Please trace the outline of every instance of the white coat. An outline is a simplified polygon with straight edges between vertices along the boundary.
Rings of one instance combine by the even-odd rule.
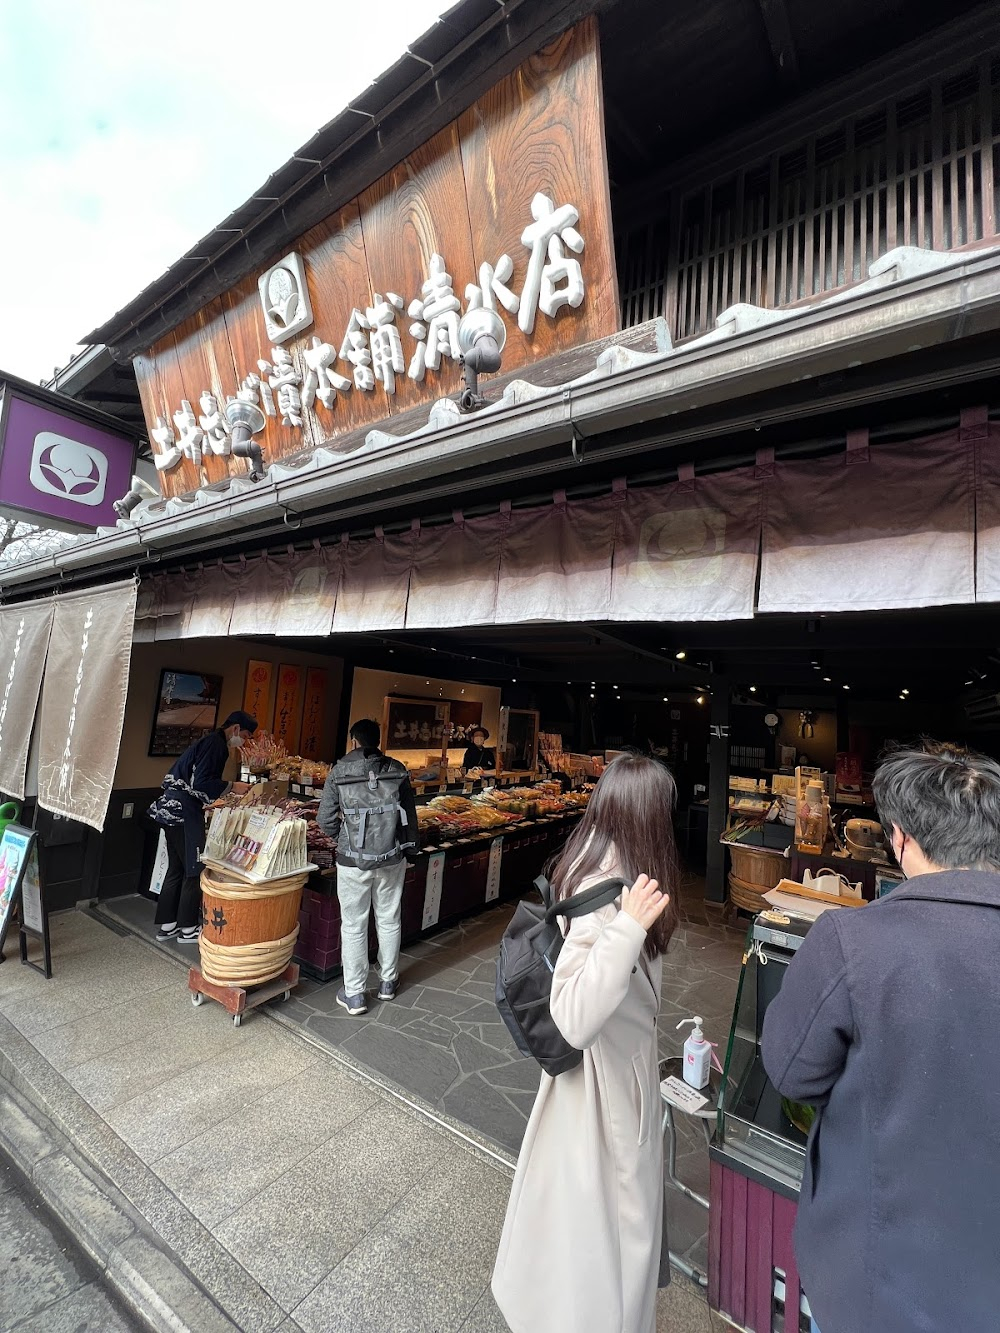
[[[581,1065],[554,1078],[544,1072],[521,1149],[492,1282],[495,1299],[513,1333],[655,1333],[657,1291],[663,1235],[663,1165],[656,1023],[660,1000],[661,959],[650,960],[643,951],[647,932],[615,904],[572,920],[554,972],[550,1006],[553,1019],[568,1041],[584,1052]]]

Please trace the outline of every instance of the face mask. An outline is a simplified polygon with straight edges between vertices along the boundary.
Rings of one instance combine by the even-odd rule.
[[[242,749],[244,744],[245,738],[238,733],[237,733],[229,738],[229,746],[238,750]]]

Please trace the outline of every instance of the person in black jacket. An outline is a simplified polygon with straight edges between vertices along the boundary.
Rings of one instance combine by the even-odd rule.
[[[415,798],[406,766],[380,752],[380,729],[377,722],[367,719],[356,722],[349,731],[354,749],[335,764],[326,781],[317,816],[319,828],[337,842],[337,891],[341,909],[341,957],[345,984],[338,990],[335,1001],[353,1017],[367,1012],[369,915],[373,906],[379,946],[378,959],[380,974],[379,1001],[392,1001],[398,992],[398,970],[401,941],[401,906],[407,859],[416,858],[419,840]]]
[[[1000,1086],[1000,969],[1000,764],[957,747],[932,745],[895,753],[878,770],[873,785],[874,801],[907,881],[864,909],[829,910],[810,928],[764,1018],[761,1053],[771,1081],[783,1095],[819,1108],[811,1133],[798,1207],[796,1251],[804,1289],[821,1333],[993,1333],[1000,1325],[997,1200],[1000,1195],[1000,1144],[995,1115]]]
[[[496,758],[494,749],[485,747],[489,732],[484,728],[478,727],[472,732],[471,742],[467,749],[463,758],[462,767],[463,774],[467,775],[471,773],[478,776],[485,771],[493,772],[496,768]]]
[[[168,867],[160,893],[155,918],[158,941],[177,940],[183,943],[195,943],[200,933],[198,921],[201,903],[200,856],[206,840],[205,807],[229,789],[247,791],[245,784],[224,782],[222,777],[229,755],[257,730],[257,720],[243,711],[233,711],[221,725],[193,744],[180,756],[164,778],[161,794],[148,809],[150,818],[164,829],[168,856]]]

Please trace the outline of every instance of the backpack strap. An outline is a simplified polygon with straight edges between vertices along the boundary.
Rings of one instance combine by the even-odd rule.
[[[552,922],[558,915],[571,919],[591,913],[613,902],[627,885],[621,878],[609,878],[581,892],[547,906],[545,917],[548,922]]]

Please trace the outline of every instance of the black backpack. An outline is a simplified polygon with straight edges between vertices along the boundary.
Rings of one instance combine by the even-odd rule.
[[[542,905],[521,901],[502,938],[496,972],[496,1005],[520,1053],[535,1059],[553,1077],[577,1066],[583,1060],[582,1052],[569,1044],[555,1024],[549,1009],[553,972],[565,938],[556,919],[560,916],[570,919],[588,914],[614,901],[626,885],[622,879],[608,879],[566,899],[553,903],[551,886],[543,876],[533,882],[542,899]]]

